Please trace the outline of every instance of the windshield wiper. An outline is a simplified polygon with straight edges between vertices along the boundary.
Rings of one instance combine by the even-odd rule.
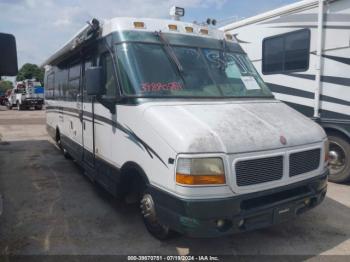
[[[175,64],[177,68],[182,78],[182,74],[184,70],[172,47],[170,45],[169,41],[166,39],[161,31],[157,31],[156,30],[155,35],[158,36],[162,44],[163,44],[168,55],[171,59],[174,64]]]
[[[222,43],[221,41],[222,49],[223,50],[221,56],[223,57],[219,58],[219,62],[221,63],[221,70],[225,71],[228,66],[228,63],[226,55],[227,48],[227,44],[226,39],[223,39]]]

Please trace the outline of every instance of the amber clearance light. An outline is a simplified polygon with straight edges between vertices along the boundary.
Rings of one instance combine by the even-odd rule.
[[[327,138],[324,142],[324,161],[327,165],[329,161],[329,141]]]
[[[209,30],[207,29],[202,29],[204,28],[200,29],[200,33],[204,35],[208,35],[209,34]]]
[[[168,26],[169,30],[173,31],[177,31],[178,30],[177,25],[173,24],[169,24]]]
[[[193,27],[186,26],[185,29],[187,33],[193,33],[194,31]]]
[[[135,28],[145,28],[145,26],[144,22],[136,21],[133,23]]]

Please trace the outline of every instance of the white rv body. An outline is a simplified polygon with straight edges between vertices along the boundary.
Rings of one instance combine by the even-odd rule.
[[[143,180],[145,184],[141,205],[148,230],[159,238],[164,238],[170,229],[193,236],[218,236],[260,227],[253,222],[258,210],[265,209],[263,226],[277,223],[282,215],[279,210],[287,210],[286,217],[301,213],[319,204],[326,194],[327,169],[326,164],[326,135],[318,125],[271,96],[223,97],[168,97],[126,96],[127,81],[119,88],[123,91],[119,100],[108,100],[99,95],[92,95],[89,79],[94,81],[89,72],[105,72],[103,79],[117,79],[122,81],[126,71],[130,70],[133,58],[128,61],[130,66],[124,67],[121,51],[126,52],[134,45],[163,50],[169,47],[155,37],[154,31],[162,31],[175,51],[195,40],[194,49],[200,49],[208,43],[226,44],[230,54],[246,57],[239,45],[229,40],[223,41],[225,35],[220,31],[193,24],[169,20],[125,18],[116,18],[109,21],[92,33],[86,27],[44,63],[46,67],[45,79],[47,111],[47,130],[65,154],[69,154],[85,169],[88,176],[102,185],[115,196],[129,194],[136,181]],[[185,184],[190,176],[195,181],[194,175],[182,175],[183,170],[195,170],[194,164],[204,160],[202,168],[211,167],[210,172],[217,172],[224,176],[223,183]],[[186,85],[179,90],[179,84],[146,83],[141,88],[168,93],[185,91],[190,81],[196,81],[188,73]],[[255,80],[248,76],[236,78],[241,87],[246,87],[245,93],[258,92],[264,88],[257,75]],[[116,78],[108,78],[109,67],[104,63],[105,56],[114,56],[108,52],[116,47]],[[161,76],[155,55],[146,67],[154,77]],[[183,60],[169,51],[169,56],[163,57],[175,67],[181,62],[187,72]],[[308,152],[313,156],[306,161],[303,156]],[[98,85],[109,87],[110,81],[105,81]],[[273,221],[268,214],[277,212]],[[258,205],[259,199],[271,199]],[[223,66],[216,59],[214,64],[208,65]],[[208,179],[207,174],[202,174],[199,179]],[[206,59],[213,58],[210,50]],[[263,170],[261,176],[254,174]],[[95,40],[90,36],[96,32]],[[138,60],[139,65],[146,61]],[[142,75],[140,70],[135,77]],[[197,51],[192,50],[188,55]]]
[[[229,24],[221,28],[224,32],[234,35],[276,97],[302,113],[318,122],[326,131],[330,137],[331,149],[330,155],[331,169],[330,179],[336,182],[343,182],[350,179],[350,81],[349,73],[350,65],[350,0],[305,0],[249,18]],[[278,72],[264,72],[264,63],[268,63],[268,55],[263,51],[268,49],[267,42],[272,39],[285,39],[285,45],[296,45],[286,38],[303,31],[309,32],[308,46],[309,50],[306,55],[308,60],[307,67],[289,71],[285,70]],[[283,53],[287,56],[287,50]]]

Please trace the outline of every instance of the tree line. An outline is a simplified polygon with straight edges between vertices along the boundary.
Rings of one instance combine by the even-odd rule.
[[[21,81],[27,79],[34,79],[34,78],[39,81],[43,84],[44,74],[44,69],[39,67],[35,64],[25,63],[20,69],[16,77],[16,81]],[[5,80],[0,79],[0,95],[5,94],[6,90],[11,89],[13,88],[13,84],[11,81]]]

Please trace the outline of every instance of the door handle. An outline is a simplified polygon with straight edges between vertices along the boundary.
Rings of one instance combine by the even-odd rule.
[[[83,121],[83,128],[85,131],[86,127],[86,123],[87,122]]]

